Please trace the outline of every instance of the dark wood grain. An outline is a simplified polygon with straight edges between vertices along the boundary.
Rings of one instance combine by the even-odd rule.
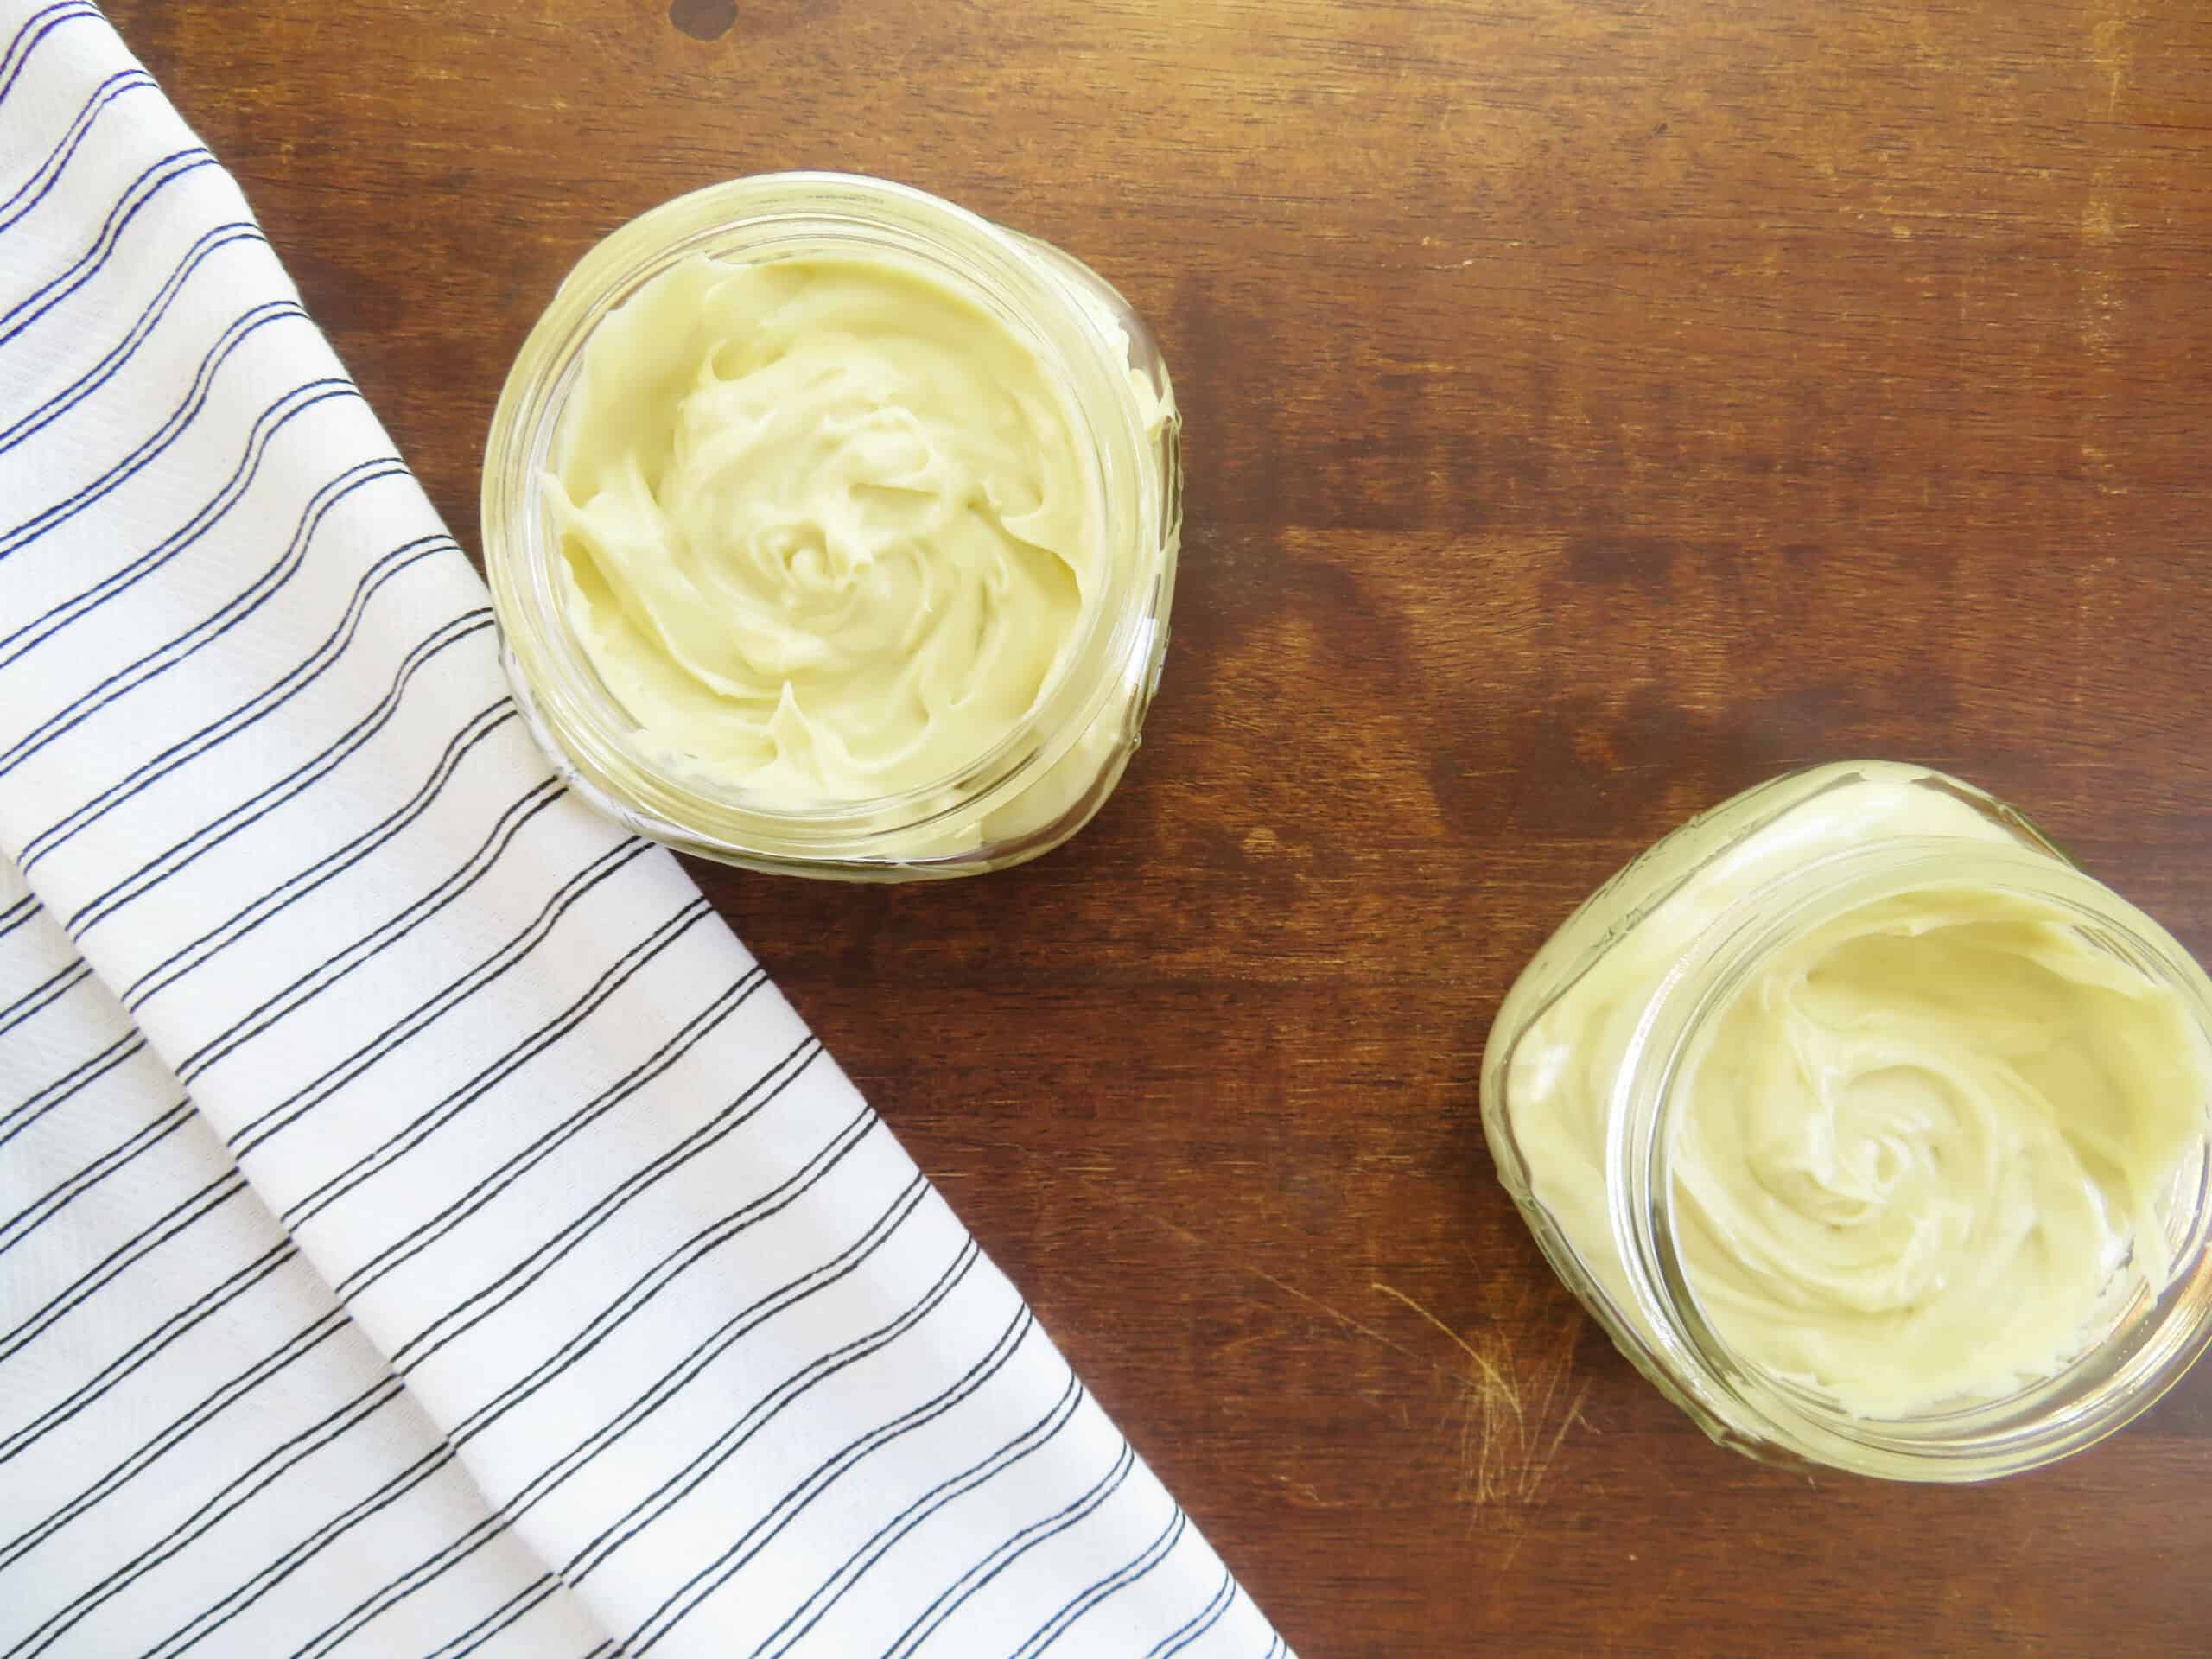
[[[2113,1442],[2067,1465],[1987,1490],[1925,1491],[1783,1475],[1713,1449],[1627,1368],[1550,1278],[1493,1178],[1477,1123],[1476,1072],[1490,1017],[1531,950],[1599,878],[1689,811],[1794,761],[1878,753],[1936,761],[2015,799],[2201,952],[2212,952],[2212,6],[1747,0],[1320,3],[1273,0],[789,0],[689,1],[106,0],[122,31],[242,181],[312,307],[464,543],[474,543],[481,438],[511,355],[566,268],[599,235],[661,199],[728,175],[815,164],[905,178],[1066,245],[1104,270],[1157,325],[1189,414],[1189,528],[1169,677],[1143,752],[1108,810],[1068,849],[1009,875],[913,890],[827,887],[702,869],[709,891],[1035,1304],[1078,1366],[1307,1659],[1410,1654],[2200,1654],[2212,1637],[2212,1369]]]

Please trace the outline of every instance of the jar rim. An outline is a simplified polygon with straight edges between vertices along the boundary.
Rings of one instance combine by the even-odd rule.
[[[1897,1479],[1984,1481],[2052,1462],[2106,1438],[2156,1402],[2212,1341],[2212,1132],[2176,1174],[2175,1193],[2186,1198],[2187,1229],[2168,1281],[2059,1370],[1999,1400],[1891,1419],[1861,1417],[1736,1353],[1706,1316],[1675,1243],[1669,1154],[1678,1082],[1695,1039],[1763,961],[1819,925],[1866,905],[1931,887],[1969,883],[2048,904],[2097,930],[2097,942],[2180,995],[2208,1048],[2212,1046],[2212,979],[2158,922],[2075,865],[2024,846],[1963,842],[1955,836],[1899,836],[1825,855],[1779,876],[1732,902],[1673,964],[1644,1007],[1615,1080],[1608,1135],[1608,1210],[1630,1289],[1671,1370],[1728,1426],[1821,1465]]]
[[[1152,607],[1160,561],[1114,556],[1121,542],[1146,535],[1144,432],[1128,389],[1128,341],[1034,260],[1024,237],[918,188],[857,174],[800,171],[749,175],[708,186],[650,209],[610,232],[577,260],[526,337],[503,386],[487,439],[480,503],[485,569],[506,642],[510,677],[536,724],[545,725],[601,804],[665,839],[690,845],[704,831],[757,857],[806,863],[895,861],[917,868],[938,861],[883,849],[951,822],[980,821],[1044,775],[1104,712],[1119,688],[1143,671],[1153,644]],[[1096,494],[1104,579],[1032,707],[990,748],[940,778],[870,798],[785,806],[720,785],[651,753],[630,740],[637,723],[600,679],[569,626],[551,581],[559,550],[540,481],[586,346],[599,324],[640,287],[695,251],[762,259],[842,245],[849,251],[861,245],[921,267],[1016,330],[1063,395]]]

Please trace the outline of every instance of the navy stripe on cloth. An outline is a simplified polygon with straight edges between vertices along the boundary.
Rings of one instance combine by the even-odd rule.
[[[11,39],[4,54],[0,54],[0,103],[4,103],[13,91],[32,53],[47,36],[67,22],[95,20],[99,16],[96,8],[86,0],[60,0],[32,11]]]
[[[10,769],[121,697],[216,639],[265,603],[297,565],[325,516],[335,503],[365,483],[406,475],[395,461],[374,461],[348,470],[310,502],[280,564],[207,620],[111,674],[0,757],[0,773]],[[444,543],[444,537],[427,537],[407,544],[365,574],[343,621],[310,658],[278,683],[285,694],[269,703],[267,693],[161,753],[58,823],[28,840],[17,861],[26,875],[48,850],[152,781],[253,722],[238,718],[251,710],[256,719],[270,712],[321,674],[335,645],[341,652],[359,619],[358,608],[393,572]]]
[[[0,454],[10,450],[68,412],[127,366],[134,353],[165,318],[188,280],[202,269],[214,253],[231,247],[262,248],[267,245],[257,226],[247,220],[215,225],[201,233],[184,253],[156,295],[149,300],[137,319],[115,346],[67,387],[0,430]]]
[[[0,233],[39,205],[53,189],[99,114],[118,98],[130,92],[154,87],[153,80],[141,71],[132,69],[116,72],[98,86],[66,135],[32,175],[4,200],[0,200]]]
[[[0,348],[22,339],[31,327],[90,280],[105,264],[134,220],[162,192],[196,170],[215,165],[213,156],[197,145],[167,155],[146,167],[115,205],[92,241],[75,263],[5,312],[0,312]]]

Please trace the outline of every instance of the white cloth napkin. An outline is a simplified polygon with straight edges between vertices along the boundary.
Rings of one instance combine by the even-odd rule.
[[[50,1654],[866,1656],[1274,1656],[1281,1641],[1066,1366],[1028,1311],[670,857],[605,823],[555,784],[504,693],[483,589],[308,318],[235,188],[85,0],[0,0],[0,1659]]]

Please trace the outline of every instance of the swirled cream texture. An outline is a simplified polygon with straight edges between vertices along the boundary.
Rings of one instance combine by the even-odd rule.
[[[1907,891],[1834,916],[1760,959],[1698,1031],[1678,1076],[1669,1131],[1675,1238],[1689,1285],[1720,1338],[1754,1366],[1815,1389],[1859,1418],[1891,1418],[2002,1398],[2063,1368],[2106,1330],[2119,1303],[2171,1276],[2167,1210],[2177,1171],[2202,1151],[2212,1052],[2182,996],[2097,944],[2051,902],[1961,884]],[[1936,775],[1899,765],[1826,767],[1687,828],[1573,918],[1548,952],[1588,950],[1639,909],[1644,912],[1528,1026],[1507,1065],[1511,1132],[1541,1203],[1621,1315],[1650,1329],[1627,1281],[1610,1220],[1606,1165],[1613,1093],[1636,1027],[1669,968],[1729,905],[1822,854],[1903,835],[2019,844]],[[1772,816],[1746,834],[1744,812]]]
[[[1101,512],[1070,405],[1035,354],[1007,324],[931,276],[890,263],[802,257],[741,264],[697,255],[648,281],[594,331],[561,422],[548,491],[561,540],[569,623],[603,682],[640,728],[636,741],[657,759],[785,810],[868,800],[936,783],[986,755],[1033,710],[1072,642],[1101,571]]]
[[[1898,1417],[1950,1402],[1998,1399],[2059,1370],[2082,1350],[2111,1293],[2165,1283],[2171,1268],[2161,1205],[2180,1160],[2198,1146],[2207,1081],[2202,1039],[2177,995],[2091,943],[2048,905],[1973,888],[1942,887],[1865,906],[1788,944],[1719,1010],[1688,1061],[1672,1150],[1677,1244],[1705,1313],[1735,1351],[1775,1374],[1812,1384],[1861,1417]]]

